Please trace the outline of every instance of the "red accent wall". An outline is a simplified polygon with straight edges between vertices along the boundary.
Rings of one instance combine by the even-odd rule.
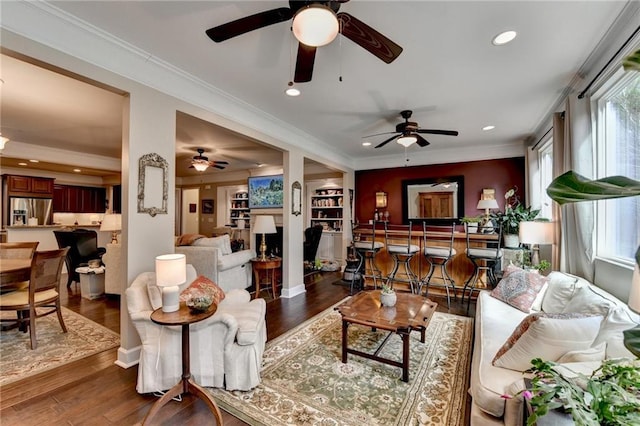
[[[356,219],[361,222],[365,222],[373,218],[375,210],[375,192],[384,190],[388,195],[388,210],[390,214],[390,223],[402,224],[402,181],[425,178],[455,176],[464,176],[465,208],[464,216],[477,216],[484,212],[476,209],[477,203],[484,188],[495,188],[496,198],[501,210],[504,210],[504,194],[508,189],[516,187],[518,197],[523,203],[526,198],[525,189],[525,162],[524,157],[421,166],[355,171],[355,189],[354,206]]]

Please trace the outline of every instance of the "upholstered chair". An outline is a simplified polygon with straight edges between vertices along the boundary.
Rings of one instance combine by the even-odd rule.
[[[265,321],[266,307],[264,299],[251,300],[249,293],[245,290],[236,289],[227,291],[214,316],[190,326],[190,348],[191,372],[196,382],[204,387],[223,387],[229,390],[249,390],[260,384],[260,373],[266,338],[266,325]],[[160,308],[162,304],[161,290],[156,285],[155,272],[144,272],[137,277],[126,291],[128,310],[134,326],[138,332],[142,343],[136,390],[140,393],[147,393],[167,390],[181,379],[181,328],[161,326],[152,322],[150,316],[154,309]],[[192,265],[187,265],[187,282],[181,286],[182,291],[197,277]]]

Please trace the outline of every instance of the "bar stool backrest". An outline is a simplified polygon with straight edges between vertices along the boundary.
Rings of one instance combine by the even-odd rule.
[[[478,226],[477,233],[469,232],[467,224],[465,224],[467,256],[471,255],[478,258],[483,258],[495,260],[501,257],[502,232],[502,228],[500,225],[496,226],[491,225],[485,226]]]
[[[412,237],[411,235],[412,231],[412,223],[410,220],[408,225],[391,225],[387,223],[389,222],[384,222],[385,238],[385,242],[387,249],[390,246],[401,247],[405,247],[409,251],[411,245]]]
[[[354,244],[358,249],[363,250],[376,250],[376,237],[375,233],[378,222],[374,221],[371,223],[364,224],[362,223],[352,223],[352,240]]]
[[[423,228],[423,246],[426,250],[427,247],[436,247],[446,249],[448,249],[448,254],[439,257],[447,258],[452,256],[454,239],[455,223],[454,221],[449,225],[427,225],[425,221],[422,222]]]

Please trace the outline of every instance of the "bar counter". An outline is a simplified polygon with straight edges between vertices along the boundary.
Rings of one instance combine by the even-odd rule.
[[[456,288],[462,289],[466,281],[473,273],[474,268],[472,263],[466,256],[466,232],[454,232],[454,238],[453,247],[456,253],[447,265],[447,271],[455,283]],[[424,256],[424,242],[422,230],[411,230],[411,244],[419,246],[420,250],[414,257],[411,262],[411,268],[417,274],[420,279],[424,278],[429,271],[429,265]],[[393,269],[393,260],[386,250],[382,249],[375,258],[376,264],[381,271],[384,277]],[[488,238],[497,240],[498,236],[490,236],[473,233],[469,235],[470,243],[473,247],[485,247],[484,241]],[[383,229],[376,229],[375,234],[375,240],[386,245],[385,238],[385,233]],[[404,235],[404,240],[389,238],[395,243],[406,244],[406,237],[409,232],[400,232],[393,230],[394,236],[400,235]],[[442,284],[440,268],[436,268],[431,281],[437,284]],[[476,286],[481,288],[486,287],[486,278],[484,273],[481,273],[479,280]],[[436,232],[427,231],[427,236],[436,234]],[[404,283],[397,283],[393,285],[404,286]],[[440,293],[439,288],[436,292]]]

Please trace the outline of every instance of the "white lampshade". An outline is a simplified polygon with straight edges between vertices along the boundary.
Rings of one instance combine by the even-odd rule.
[[[417,141],[416,137],[412,135],[407,135],[409,136],[402,136],[395,141],[399,144],[400,144],[406,148]]]
[[[183,254],[168,254],[155,257],[156,282],[156,286],[163,287],[162,296],[162,308],[163,312],[176,312],[179,308],[179,285],[186,281],[186,256]]]
[[[292,28],[294,35],[298,41],[308,46],[312,46],[316,47],[323,46],[333,41],[339,32],[339,26],[337,16],[329,7],[319,4],[312,4],[301,9],[296,13],[293,19]]]
[[[273,216],[269,215],[261,215],[257,216],[253,228],[253,232],[260,234],[273,234],[277,232]]]
[[[107,231],[112,232],[112,239],[111,244],[118,244],[117,237],[117,232],[121,230],[122,226],[121,225],[121,214],[105,214],[101,223],[100,231]]]
[[[477,209],[481,210],[484,209],[498,209],[499,207],[497,200],[493,199],[480,199],[477,205]]]
[[[554,226],[553,222],[531,221],[524,221],[519,223],[519,238],[521,243],[528,244],[552,244],[554,241]]]
[[[634,270],[632,279],[631,288],[629,298],[628,305],[630,309],[637,313],[640,313],[640,269],[636,263]]]

